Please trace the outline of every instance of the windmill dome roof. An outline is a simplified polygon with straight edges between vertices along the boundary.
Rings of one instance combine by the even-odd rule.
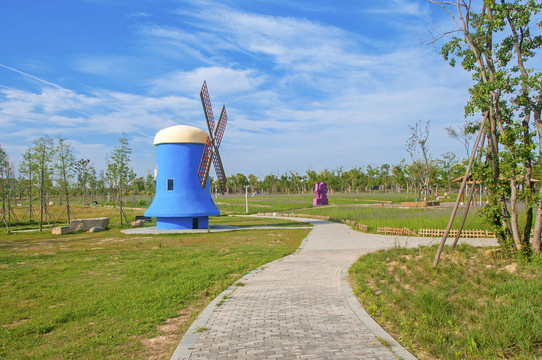
[[[161,130],[156,133],[154,140],[154,145],[166,143],[194,143],[205,144],[208,136],[207,133],[200,129],[195,127],[184,125],[176,125]]]

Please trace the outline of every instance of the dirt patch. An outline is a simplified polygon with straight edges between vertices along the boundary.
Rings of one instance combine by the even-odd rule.
[[[19,326],[30,320],[31,319],[21,319],[21,320],[8,324],[2,324],[1,327],[4,328],[8,329],[11,328],[18,326]]]
[[[112,237],[110,238],[105,238],[98,241],[97,244],[102,244],[111,242],[115,241],[120,242],[124,242],[127,240],[125,239],[124,239],[116,237]]]
[[[146,349],[145,354],[145,359],[152,360],[169,359],[186,331],[193,309],[191,308],[187,308],[180,312],[179,316],[172,318],[166,320],[164,324],[157,325],[156,327],[159,332],[159,335],[153,338],[140,340]]]
[[[510,272],[508,273],[515,274],[517,271],[517,265],[516,263],[512,263],[512,264],[507,265],[503,267],[504,270]]]

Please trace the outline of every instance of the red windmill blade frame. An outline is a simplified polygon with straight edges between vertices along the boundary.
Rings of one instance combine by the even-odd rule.
[[[223,105],[216,127],[212,110],[210,99],[207,88],[206,81],[204,81],[202,88],[200,91],[200,96],[208,127],[209,133],[202,155],[198,170],[198,176],[202,189],[204,189],[208,178],[211,162],[213,162],[220,188],[221,193],[226,193],[226,178],[218,149],[222,140],[228,119],[225,107],[225,105]]]

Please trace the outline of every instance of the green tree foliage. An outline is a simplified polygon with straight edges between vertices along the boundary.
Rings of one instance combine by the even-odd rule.
[[[253,174],[249,174],[248,178],[250,186],[251,186],[251,190],[254,192],[258,191],[258,178],[257,176]]]
[[[34,215],[33,208],[33,196],[33,191],[36,181],[38,170],[37,164],[34,160],[34,158],[32,155],[32,148],[28,147],[24,154],[23,153],[22,159],[19,164],[19,173],[21,178],[22,186],[26,189],[29,199],[29,220],[32,220],[32,216]]]
[[[148,195],[152,197],[153,196],[154,196],[156,189],[156,182],[153,175],[152,175],[150,171],[149,171],[146,176],[145,179],[145,190]],[[210,184],[212,184],[211,178],[210,180]]]
[[[66,202],[67,219],[69,224],[71,217],[71,211],[69,201],[69,190],[70,180],[74,177],[75,157],[73,154],[73,147],[63,138],[58,138],[55,151],[56,155],[56,162],[54,167],[56,171],[57,179],[57,183],[64,194]]]
[[[80,159],[74,162],[74,169],[77,179],[77,183],[82,195],[82,203],[84,207],[86,203],[86,199],[87,187],[89,184],[93,168],[91,164],[89,159]]]
[[[123,195],[125,188],[131,181],[135,179],[135,175],[133,170],[130,166],[130,158],[132,150],[124,133],[118,140],[119,144],[114,148],[113,152],[107,162],[107,166],[106,175],[109,180],[111,185],[117,192],[119,207],[121,214],[121,227],[123,224],[123,216],[127,223],[127,220],[123,212]]]
[[[35,166],[37,177],[37,182],[39,190],[40,204],[40,218],[39,225],[40,231],[42,231],[44,220],[48,222],[47,201],[48,192],[53,186],[52,180],[53,170],[52,163],[49,161],[54,158],[54,151],[55,151],[53,139],[48,136],[44,136],[36,139],[32,142],[32,147],[28,150],[31,157],[31,168]]]
[[[441,159],[437,160],[439,164],[438,169],[439,175],[442,180],[446,183],[448,191],[451,192],[452,182],[455,179],[453,170],[455,165],[457,164],[456,156],[453,152],[449,152],[442,154]]]
[[[465,109],[467,115],[482,114],[488,121],[484,133],[488,141],[483,153],[482,164],[475,169],[474,174],[488,189],[490,202],[485,211],[486,216],[504,249],[508,251],[524,253],[529,251],[530,237],[533,219],[533,207],[536,212],[532,250],[539,253],[542,228],[542,203],[539,195],[535,197],[532,180],[533,164],[541,159],[542,151],[539,145],[542,138],[542,71],[527,67],[542,44],[540,13],[542,9],[542,2],[533,0],[484,0],[477,11],[472,8],[471,1],[448,1],[428,0],[449,13],[455,22],[459,36],[454,36],[442,46],[441,53],[452,66],[459,62],[464,69],[472,74],[474,85],[469,89],[470,97]],[[526,203],[526,222],[522,229],[518,223],[518,201]],[[534,154],[537,146],[534,137],[538,137],[538,160]]]
[[[2,218],[3,222],[10,220],[11,213],[11,209],[10,202],[11,198],[10,194],[13,184],[14,177],[12,165],[9,159],[8,154],[0,147],[0,193],[2,201]]]

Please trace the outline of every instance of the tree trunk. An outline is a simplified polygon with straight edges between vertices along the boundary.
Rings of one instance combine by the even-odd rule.
[[[43,231],[43,217],[45,202],[44,204],[45,199],[44,192],[44,168],[43,161],[45,160],[42,160],[41,173],[40,195],[40,219],[39,232]]]
[[[451,216],[444,234],[439,245],[439,247],[435,256],[433,264],[433,268],[437,268],[441,254],[447,238],[449,234],[451,227],[459,206],[460,198],[465,188],[468,176],[469,176],[470,172],[479,143],[483,133],[486,122],[488,118],[488,113],[486,112],[476,139],[472,153],[460,188]]]
[[[28,188],[29,198],[29,220],[32,221],[32,215],[33,211],[32,206],[32,184],[30,181],[29,190]]]
[[[532,249],[534,253],[539,254],[541,249],[542,222],[542,201],[539,200],[537,208],[536,213],[533,237],[532,244]],[[541,116],[542,108],[542,92],[540,90],[535,111],[533,113],[538,135],[539,151],[539,157],[542,158],[542,148],[540,144],[542,144],[542,120]],[[539,195],[542,197],[542,188],[541,186]]]
[[[521,252],[522,250],[522,243],[520,238],[518,222],[517,215],[518,212],[517,207],[517,186],[516,182],[514,178],[515,174],[513,172],[512,178],[510,182],[511,191],[510,202],[511,213],[510,218],[510,223],[512,235],[515,245],[516,251]]]

